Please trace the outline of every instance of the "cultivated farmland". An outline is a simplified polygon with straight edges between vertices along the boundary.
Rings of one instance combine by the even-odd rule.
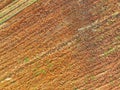
[[[120,90],[120,0],[0,0],[0,90]]]

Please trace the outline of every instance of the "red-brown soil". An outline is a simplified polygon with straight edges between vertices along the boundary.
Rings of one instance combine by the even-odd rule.
[[[120,90],[120,9],[118,0],[38,0],[37,2],[26,8],[18,14],[10,19],[5,24],[0,30],[0,90]]]

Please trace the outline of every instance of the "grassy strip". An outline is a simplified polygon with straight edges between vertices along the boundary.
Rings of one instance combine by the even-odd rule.
[[[28,0],[20,0],[17,2],[12,4],[11,2],[12,5],[9,7],[8,7],[0,12],[0,18],[4,17],[6,14],[15,9],[27,1]]]
[[[102,54],[99,56],[107,56],[112,53],[116,50],[116,48],[112,48]]]
[[[37,1],[38,0],[29,0],[29,1],[23,4],[18,8],[17,8],[13,11],[12,11],[8,14],[2,18],[0,20],[0,26],[2,24],[17,14],[24,9]]]
[[[15,0],[13,1],[2,9],[0,11],[1,12],[15,4],[15,3],[19,1],[20,0]]]

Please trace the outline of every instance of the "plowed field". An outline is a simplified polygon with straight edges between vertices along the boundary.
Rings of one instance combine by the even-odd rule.
[[[0,90],[120,90],[120,0],[0,0]]]

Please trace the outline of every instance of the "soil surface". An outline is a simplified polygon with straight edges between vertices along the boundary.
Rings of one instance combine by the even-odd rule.
[[[37,0],[37,1],[16,14],[0,25],[0,90],[120,90],[120,0]],[[0,0],[0,9],[3,9],[14,0]],[[14,9],[20,8],[19,6]],[[11,12],[6,14],[12,13]]]

